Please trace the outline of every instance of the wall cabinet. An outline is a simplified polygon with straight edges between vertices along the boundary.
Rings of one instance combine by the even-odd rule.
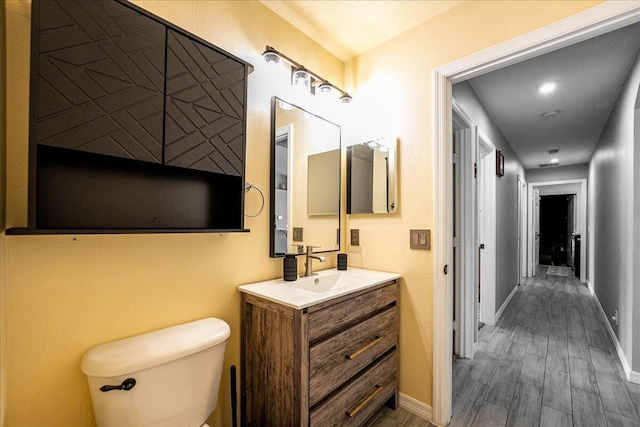
[[[23,233],[52,232],[124,232],[243,231],[244,169],[247,76],[251,65],[124,0],[34,0],[32,10],[32,43],[29,208],[29,228]]]
[[[242,398],[243,426],[363,426],[385,403],[395,409],[397,405],[397,343],[398,333],[397,280],[298,310],[248,294],[242,293]]]

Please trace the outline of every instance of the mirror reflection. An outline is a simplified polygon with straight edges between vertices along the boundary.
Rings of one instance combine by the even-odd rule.
[[[368,214],[395,213],[397,209],[397,164],[396,141],[382,140],[375,140],[347,147],[347,214]]]
[[[340,222],[339,218],[340,202],[340,170],[341,130],[339,126],[274,96],[271,105],[272,135],[271,166],[271,214],[270,257],[282,257],[286,253],[301,253],[304,246],[316,246],[315,252],[339,251]]]

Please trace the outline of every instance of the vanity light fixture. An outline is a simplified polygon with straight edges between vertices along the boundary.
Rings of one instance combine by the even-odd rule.
[[[347,104],[351,103],[353,99],[349,94],[345,92],[340,98],[339,98],[342,103]]]
[[[310,75],[308,71],[303,67],[302,66],[292,71],[292,83],[295,85],[299,85],[303,84],[306,85],[310,80]]]
[[[323,81],[318,87],[319,91],[323,93],[331,93],[333,89],[333,86],[327,81]]]
[[[287,62],[291,67],[291,84],[296,86],[301,85],[307,86],[310,94],[315,95],[316,89],[323,94],[329,94],[335,90],[340,93],[340,102],[347,104],[352,102],[353,99],[347,92],[332,84],[322,77],[295,61],[270,46],[266,46],[265,50],[262,55],[266,62],[271,63]]]
[[[269,49],[269,47],[266,48],[268,49],[264,51],[262,55],[266,62],[269,63],[279,63],[281,59],[281,58],[278,52],[272,49]]]

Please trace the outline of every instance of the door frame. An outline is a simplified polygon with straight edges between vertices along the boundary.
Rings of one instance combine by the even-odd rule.
[[[640,6],[633,1],[616,1],[603,3],[572,16],[435,69],[433,75],[433,92],[434,190],[434,205],[433,296],[433,317],[432,422],[442,425],[448,424],[451,417],[452,395],[452,366],[451,362],[452,346],[451,324],[452,320],[452,275],[447,274],[452,252],[452,170],[451,166],[452,124],[451,83],[459,82],[600,35],[638,21]]]
[[[532,195],[534,188],[548,187],[553,186],[563,186],[554,192],[547,192],[548,195],[557,194],[568,194],[568,186],[575,187],[572,191],[576,191],[577,216],[575,222],[575,227],[577,231],[582,237],[582,242],[588,241],[587,216],[588,197],[587,188],[587,179],[573,179],[571,180],[563,180],[543,182],[532,182],[528,184],[529,190],[529,194]],[[580,280],[583,284],[588,282],[587,271],[587,263],[589,248],[584,244],[580,256]],[[535,254],[531,253],[529,259],[528,272],[533,268],[532,259]],[[532,215],[533,201],[531,195],[529,202],[529,214]],[[530,222],[529,234],[533,233],[533,224]],[[529,250],[533,251],[532,246]]]

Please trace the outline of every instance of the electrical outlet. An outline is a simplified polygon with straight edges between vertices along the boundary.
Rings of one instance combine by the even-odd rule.
[[[359,246],[359,229],[351,229],[350,232],[350,237],[351,245],[354,246]]]

